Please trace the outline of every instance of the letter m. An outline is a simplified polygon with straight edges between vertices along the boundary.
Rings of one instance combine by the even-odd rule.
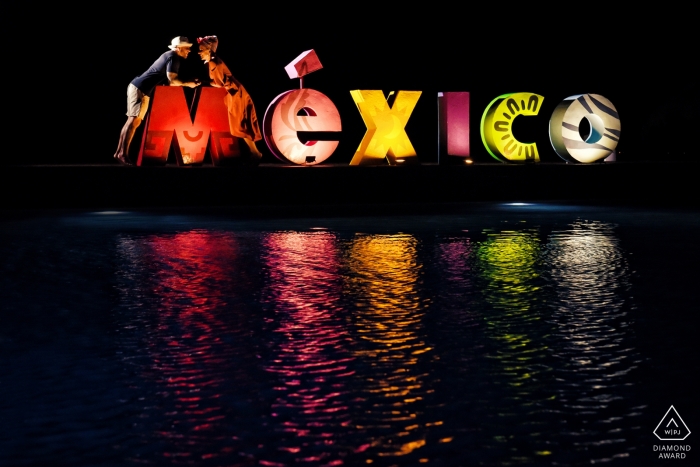
[[[179,165],[201,164],[209,147],[213,165],[220,165],[223,160],[239,156],[238,138],[230,135],[227,108],[224,102],[226,91],[222,88],[199,88],[194,91],[201,93],[194,118],[190,114],[182,87],[157,86],[152,100],[152,104],[147,118],[137,164],[149,163],[166,164],[174,138],[173,152]]]

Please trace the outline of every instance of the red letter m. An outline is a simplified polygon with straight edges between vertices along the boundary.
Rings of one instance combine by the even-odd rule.
[[[226,93],[226,89],[205,87],[195,90],[201,93],[193,123],[191,118],[182,87],[156,86],[138,158],[137,165],[141,165],[145,162],[149,163],[166,164],[174,133],[175,137],[174,151],[178,165],[201,164],[204,159],[208,143],[213,165],[220,165],[223,160],[239,156],[238,139],[230,134],[227,110],[224,100]]]

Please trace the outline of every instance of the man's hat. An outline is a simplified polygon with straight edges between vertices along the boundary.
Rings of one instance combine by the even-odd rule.
[[[191,47],[193,44],[189,42],[187,37],[183,36],[178,36],[174,38],[173,38],[171,42],[171,45],[167,46],[172,50],[173,50],[178,47]]]

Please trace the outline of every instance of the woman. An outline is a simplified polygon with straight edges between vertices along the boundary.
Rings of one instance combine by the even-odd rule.
[[[254,143],[262,138],[257,117],[252,99],[241,83],[235,79],[228,68],[220,58],[215,55],[218,44],[218,39],[215,35],[196,38],[199,44],[199,54],[204,63],[208,63],[211,85],[215,87],[224,87],[228,92],[225,101],[228,111],[229,124],[231,135],[243,139],[249,148],[252,158],[257,162],[263,156]]]

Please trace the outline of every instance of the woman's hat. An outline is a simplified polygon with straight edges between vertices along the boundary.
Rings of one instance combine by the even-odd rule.
[[[197,38],[197,42],[201,45],[211,50],[212,53],[216,52],[216,51],[218,44],[218,40],[217,36],[203,36],[205,37],[201,37]]]

